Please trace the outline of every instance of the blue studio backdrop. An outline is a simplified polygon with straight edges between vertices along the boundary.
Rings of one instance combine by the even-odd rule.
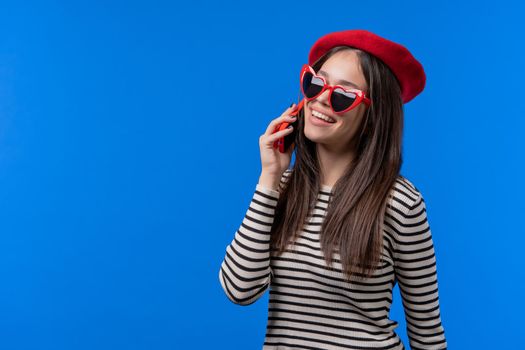
[[[442,320],[450,349],[516,349],[521,342],[524,286],[521,261],[524,232],[520,218],[523,214],[524,88],[522,7],[518,2],[460,1],[349,2],[279,1],[238,2],[102,1],[54,1],[0,1],[0,349],[261,349],[265,333],[268,293],[251,306],[237,306],[227,299],[217,277],[226,250],[246,212],[261,170],[258,140],[272,118],[279,116],[299,96],[298,73],[316,39],[329,32],[346,29],[366,29],[405,45],[424,66],[427,76],[426,90],[406,105],[402,173],[422,191],[435,244]],[[396,286],[391,318],[399,322],[397,331],[408,348],[402,303]]]

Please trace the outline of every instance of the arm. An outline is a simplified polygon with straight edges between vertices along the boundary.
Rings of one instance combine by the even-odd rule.
[[[404,309],[408,335],[411,349],[446,349],[447,345],[443,326],[441,322],[438,292],[438,285],[435,254],[431,231],[428,223],[425,203],[421,193],[404,216],[403,222],[397,222],[396,236],[394,254],[394,264],[396,277],[398,281]]]
[[[241,225],[236,232],[233,241],[226,247],[226,254],[219,272],[219,280],[226,295],[232,302],[242,305],[250,305],[260,298],[267,288],[271,280],[272,274],[270,263],[270,233],[274,218],[275,210],[280,193],[276,190],[270,189],[258,184],[248,209]]]

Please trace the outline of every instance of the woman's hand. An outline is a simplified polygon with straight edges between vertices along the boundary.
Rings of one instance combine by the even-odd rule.
[[[260,146],[261,160],[262,169],[259,184],[271,189],[277,190],[282,175],[289,166],[291,159],[291,155],[295,146],[294,142],[285,153],[281,153],[278,149],[273,147],[274,142],[280,138],[289,134],[293,131],[293,127],[291,125],[286,129],[273,133],[277,126],[283,122],[287,122],[291,123],[295,121],[297,117],[290,116],[290,114],[293,110],[296,104],[294,104],[285,110],[281,116],[271,121],[264,134],[260,136],[259,142]]]

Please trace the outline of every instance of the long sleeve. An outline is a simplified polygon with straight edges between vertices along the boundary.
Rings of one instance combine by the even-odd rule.
[[[228,298],[234,303],[242,305],[248,305],[253,303],[261,297],[271,282],[272,274],[270,263],[270,234],[274,218],[275,210],[280,193],[257,184],[251,202],[242,222],[230,244],[226,248],[226,253],[219,272],[219,279],[223,289]]]
[[[408,335],[411,349],[447,349],[447,344],[441,319],[439,302],[435,252],[430,228],[427,218],[426,205],[420,192],[418,197],[404,216],[404,221],[397,224],[394,257],[395,274],[398,281],[404,309]]]

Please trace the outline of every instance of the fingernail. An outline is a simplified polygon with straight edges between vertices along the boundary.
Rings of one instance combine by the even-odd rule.
[[[291,129],[292,127],[292,125],[290,125],[286,128]]]
[[[295,105],[295,103],[293,103],[289,106],[291,107]]]

